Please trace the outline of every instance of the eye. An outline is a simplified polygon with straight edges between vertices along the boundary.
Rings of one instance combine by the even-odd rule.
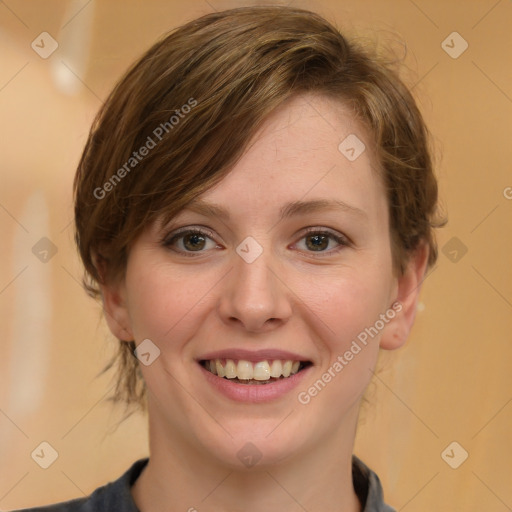
[[[209,249],[213,249],[219,246],[213,241],[214,235],[211,231],[204,228],[185,228],[167,235],[162,241],[162,245],[186,256],[193,256],[204,252]],[[310,253],[323,253],[316,256],[327,256],[338,252],[344,248],[350,246],[350,240],[344,236],[328,231],[317,228],[310,228],[300,240],[305,240],[305,244],[306,249],[300,249]],[[327,250],[333,240],[337,246],[330,250]],[[211,243],[208,248],[208,241]]]
[[[195,228],[193,229],[184,229],[169,235],[162,240],[162,245],[171,249],[189,256],[194,256],[190,253],[197,253],[204,252],[204,249],[213,248],[217,247],[217,245],[213,240],[213,233],[204,229]],[[207,248],[207,243],[209,239],[214,245]]]
[[[316,228],[310,228],[301,239],[305,241],[306,252],[325,253],[328,255],[339,252],[344,247],[350,246],[350,241],[345,237],[332,232],[323,230]],[[331,241],[334,241],[338,246],[331,250],[325,250],[328,248]]]

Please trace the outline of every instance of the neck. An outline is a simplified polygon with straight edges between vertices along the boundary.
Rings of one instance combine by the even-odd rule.
[[[308,451],[290,457],[283,463],[262,466],[257,465],[242,471],[222,464],[185,440],[167,434],[159,429],[160,422],[150,422],[150,461],[132,488],[132,494],[140,512],[196,512],[206,508],[220,512],[234,511],[253,512],[266,511],[315,512],[320,511],[361,512],[361,506],[354,490],[352,479],[352,453],[358,409],[354,410],[348,423],[332,434],[331,439],[322,439],[322,446],[314,446]]]

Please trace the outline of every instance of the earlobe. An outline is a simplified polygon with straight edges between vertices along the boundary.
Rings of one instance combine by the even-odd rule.
[[[411,255],[404,273],[397,278],[397,295],[395,300],[400,306],[400,310],[392,320],[386,326],[381,336],[380,347],[387,350],[393,350],[399,348],[404,345],[413,326],[417,309],[417,305],[428,262],[429,246],[423,241]]]

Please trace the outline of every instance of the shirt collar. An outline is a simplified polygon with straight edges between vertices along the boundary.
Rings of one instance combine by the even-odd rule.
[[[352,465],[353,483],[355,491],[362,505],[362,512],[396,512],[394,509],[384,503],[382,487],[378,476],[361,461],[357,456],[352,455]],[[112,506],[116,505],[115,509],[121,512],[139,512],[132,497],[130,489],[148,463],[149,459],[145,458],[137,461],[128,469],[123,476],[116,481],[110,484],[112,492],[107,494],[115,497],[117,503],[107,504]],[[121,509],[118,505],[123,504]]]

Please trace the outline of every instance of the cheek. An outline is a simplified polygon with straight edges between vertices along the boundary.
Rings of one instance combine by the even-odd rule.
[[[188,318],[194,315],[194,307],[197,307],[211,285],[207,279],[197,279],[196,275],[180,273],[177,269],[160,262],[137,261],[134,257],[127,269],[127,287],[131,291],[129,295],[129,307],[132,326],[136,340],[147,338],[163,341],[167,337],[171,336],[176,339],[177,334],[186,323]]]
[[[315,279],[315,285],[305,286],[301,284],[302,293],[301,297],[306,305],[314,314],[312,318],[317,318],[321,331],[326,334],[323,340],[331,351],[337,354],[344,350],[364,329],[372,325],[387,308],[388,284],[382,274],[370,271],[361,273],[353,269],[345,272]]]
[[[310,292],[308,305],[315,313],[312,317],[317,318],[315,331],[320,337],[317,347],[322,355],[320,369],[298,390],[297,401],[309,412],[306,421],[312,421],[316,417],[329,417],[336,423],[340,421],[349,408],[356,404],[364,392],[370,380],[378,358],[380,333],[369,330],[386,310],[386,286],[381,275],[379,283],[377,275],[352,273],[332,280],[327,290]]]

